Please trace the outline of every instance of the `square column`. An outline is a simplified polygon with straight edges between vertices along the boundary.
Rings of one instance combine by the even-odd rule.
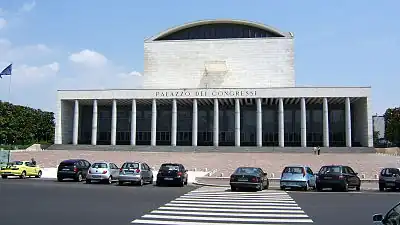
[[[130,143],[133,146],[137,145],[136,144],[136,135],[137,117],[137,108],[136,101],[134,98],[132,101],[131,118],[131,125],[130,130],[131,132]]]
[[[279,116],[279,145],[280,147],[284,147],[285,146],[284,143],[284,111],[283,98],[279,98],[278,112]]]
[[[112,105],[112,109],[111,126],[111,145],[116,145],[116,137],[117,119],[117,100],[115,99],[113,99]]]
[[[173,99],[172,104],[172,110],[171,127],[171,146],[176,146],[177,138],[177,103],[176,99]]]
[[[198,104],[197,99],[193,99],[193,103],[192,124],[192,146],[197,146],[198,136]]]
[[[219,104],[218,99],[214,99],[214,112],[213,129],[213,143],[214,147],[218,147],[219,143]]]
[[[63,144],[62,126],[62,121],[63,121],[62,117],[64,116],[62,112],[64,102],[60,99],[58,99],[57,102],[57,107],[56,105],[57,112],[55,116],[56,121],[55,126],[55,136],[54,144]]]
[[[72,139],[73,145],[77,145],[78,144],[79,126],[79,101],[77,100],[75,100],[74,105],[74,109],[73,126],[73,141]]]
[[[95,99],[93,102],[93,106],[92,123],[92,130],[91,145],[97,145],[97,138],[98,114],[98,101]]]
[[[151,129],[151,146],[156,146],[156,132],[157,116],[157,108],[156,101],[154,98],[152,101],[152,112]]]
[[[323,99],[323,141],[324,147],[329,147],[329,118],[328,101],[326,97],[324,98]]]
[[[306,126],[307,122],[306,113],[306,103],[305,98],[301,98],[300,104],[301,108],[301,146],[303,147],[307,147],[307,130]]]
[[[257,134],[257,145],[258,147],[262,147],[262,107],[261,100],[259,97],[257,100],[256,98],[257,110],[257,126],[256,130]]]
[[[346,138],[346,147],[352,147],[352,137],[351,132],[352,134],[351,125],[351,107],[350,98],[348,97],[346,97],[345,102],[345,120]]]
[[[238,147],[240,146],[240,114],[240,101],[239,99],[235,99],[235,146]]]

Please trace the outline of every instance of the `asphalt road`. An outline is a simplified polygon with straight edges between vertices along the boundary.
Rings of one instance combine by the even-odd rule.
[[[89,184],[70,182],[58,182],[51,180],[25,179],[27,180],[12,179],[0,180],[0,193],[1,209],[0,223],[9,225],[32,224],[48,225],[93,224],[100,225],[105,224],[119,225],[142,222],[155,222],[152,224],[173,224],[198,225],[222,223],[227,224],[278,224],[281,217],[288,224],[309,224],[326,225],[349,224],[372,224],[372,214],[377,213],[385,213],[396,203],[400,200],[400,192],[387,192],[381,193],[377,191],[340,193],[330,192],[311,192],[270,190],[250,193],[244,192],[232,192],[222,187],[202,187],[197,190],[195,186],[179,187],[156,187],[152,185],[147,185],[142,187],[132,186],[119,187],[115,185],[97,184]]]
[[[372,219],[372,215],[378,213],[384,214],[400,201],[400,192],[380,192],[376,191],[374,192],[351,192],[347,193],[329,192],[320,192],[316,193],[310,192],[306,193],[302,192],[289,192],[289,194],[310,217],[311,217],[315,224],[320,225],[328,225],[347,224],[351,225],[360,224],[373,224]]]
[[[35,224],[46,225],[78,225],[82,224],[111,225],[120,225],[129,224],[133,219],[138,218],[144,214],[194,189],[194,186],[178,187],[158,187],[151,185],[146,185],[142,187],[134,186],[121,186],[102,184],[90,184],[70,182],[58,182],[51,180],[28,179],[24,180],[14,179],[10,179],[4,180],[0,179],[0,202],[1,206],[0,215],[0,224],[9,225]]]

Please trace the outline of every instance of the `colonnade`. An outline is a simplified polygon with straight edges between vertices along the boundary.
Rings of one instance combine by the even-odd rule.
[[[323,114],[323,147],[329,147],[329,107],[327,98],[323,98],[322,110]],[[307,133],[306,98],[300,98],[301,124],[301,147],[307,147]],[[262,102],[260,98],[256,98],[256,104],[257,108],[256,115],[256,143],[258,147],[262,147],[262,138],[263,134],[262,123]],[[279,98],[278,103],[279,147],[285,147],[284,132],[285,132],[284,113],[284,103],[283,98]],[[351,116],[350,99],[348,96],[345,100],[345,122],[346,146],[350,148],[352,144],[351,129]],[[219,146],[219,100],[214,98],[213,142],[214,147]],[[171,146],[176,146],[177,142],[177,100],[173,98],[172,103],[171,134]],[[241,128],[240,120],[241,110],[240,99],[235,99],[235,146],[240,146]],[[193,107],[192,138],[192,146],[197,146],[198,138],[198,100],[194,98],[192,102]],[[132,99],[131,121],[130,132],[131,136],[130,145],[136,146],[137,105],[136,100]],[[157,100],[153,98],[152,103],[151,134],[151,145],[156,147],[157,112]],[[79,125],[79,100],[75,100],[74,105],[73,128],[73,134],[72,141],[74,145],[78,145]],[[117,101],[115,98],[112,102],[111,127],[111,145],[116,145],[117,111]],[[92,133],[91,144],[96,146],[97,142],[98,101],[93,99]]]

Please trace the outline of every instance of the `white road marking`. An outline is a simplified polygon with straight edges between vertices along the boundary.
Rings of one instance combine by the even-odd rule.
[[[158,209],[167,210],[188,211],[199,211],[220,212],[234,212],[238,213],[242,212],[251,213],[305,213],[304,211],[299,208],[301,207],[291,207],[296,209],[288,209],[284,210],[280,209],[240,209],[235,206],[231,208],[215,208],[203,207],[205,208],[197,207],[189,207],[192,205],[190,205],[183,207],[163,206]],[[275,207],[270,207],[273,208],[277,208]]]
[[[208,204],[203,204],[199,205],[187,204],[171,203],[167,203],[166,206],[186,207],[190,207],[192,206],[196,207],[213,208],[231,208],[238,209],[242,208],[249,209],[301,209],[297,204],[288,206],[265,205],[255,205],[257,206],[251,205],[228,205]]]
[[[150,213],[155,214],[167,214],[182,215],[203,216],[222,216],[235,217],[239,216],[248,217],[261,217],[282,218],[290,218],[294,217],[301,218],[308,218],[308,216],[304,214],[276,214],[257,213],[259,214],[251,213],[241,214],[233,213],[229,213],[209,212],[194,212],[176,211],[156,210],[155,210]]]
[[[285,225],[300,224],[310,224],[314,222],[309,217],[285,191],[280,191],[268,190],[250,193],[242,192],[234,192],[226,191],[228,188],[217,188],[203,187],[184,195],[135,220],[130,223],[136,224],[148,224],[171,225],[181,224],[182,225],[235,225],[239,224],[246,225],[258,225],[263,224],[272,225],[276,225],[284,223]]]
[[[266,218],[239,218],[215,217],[193,216],[180,216],[162,215],[148,214],[141,217],[144,218],[164,219],[185,220],[206,221],[214,221],[235,222],[262,222],[267,223],[265,222],[280,223],[312,223],[314,222],[310,219],[278,219],[272,218],[274,219]]]

